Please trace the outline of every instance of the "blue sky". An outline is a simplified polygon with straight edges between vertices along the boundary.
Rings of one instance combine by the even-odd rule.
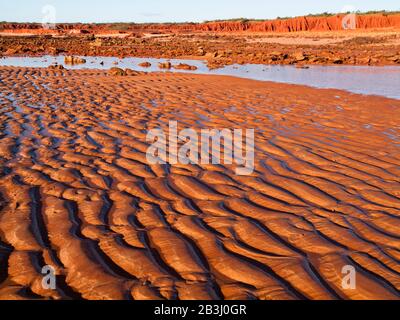
[[[291,16],[297,16],[311,13],[334,12],[341,12],[344,7],[353,7],[360,11],[379,10],[400,10],[400,0],[332,0],[328,1],[318,0],[197,0],[85,0],[0,0],[0,21],[31,22],[41,22],[45,16],[42,12],[42,8],[47,5],[53,5],[56,10],[56,22],[177,22],[192,21],[197,22],[207,20],[237,18],[241,17],[263,19]]]

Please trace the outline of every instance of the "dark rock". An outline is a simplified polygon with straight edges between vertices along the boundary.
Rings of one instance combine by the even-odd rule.
[[[149,62],[143,62],[138,65],[141,67],[147,68],[151,67],[151,63]]]
[[[82,64],[86,63],[86,60],[82,58],[73,56],[64,56],[66,57],[64,59],[65,63],[70,64]]]
[[[126,71],[120,68],[116,67],[113,67],[109,69],[108,74],[111,76],[125,76],[127,75]]]
[[[184,70],[196,70],[199,69],[195,66],[190,65],[181,63],[179,64],[174,66],[175,69]]]
[[[303,52],[298,52],[293,55],[293,56],[296,61],[303,61],[307,59],[307,58],[304,54]]]
[[[159,63],[158,65],[160,69],[171,69],[172,67],[172,66],[171,62],[166,62],[162,63]]]
[[[65,69],[63,65],[53,64],[55,65],[51,65],[47,68],[49,69],[54,70],[63,70]]]

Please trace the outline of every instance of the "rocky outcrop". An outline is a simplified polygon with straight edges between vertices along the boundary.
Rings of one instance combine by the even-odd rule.
[[[54,65],[50,65],[48,68],[48,69],[53,70],[63,70],[65,69],[63,65],[55,64]]]
[[[64,59],[65,63],[70,64],[82,64],[86,63],[86,60],[82,58],[73,56],[64,56],[66,57]]]
[[[116,67],[113,67],[109,69],[108,74],[112,76],[125,76],[127,75],[126,71],[120,68]]]
[[[175,68],[173,69],[184,70],[191,70],[193,71],[199,69],[195,66],[194,66],[186,64],[181,63],[177,65],[172,66]]]
[[[172,66],[171,62],[162,62],[164,63],[159,63],[158,65],[160,69],[171,69],[172,67]]]
[[[141,67],[147,68],[151,67],[151,63],[149,62],[144,62],[139,64],[137,64]]]

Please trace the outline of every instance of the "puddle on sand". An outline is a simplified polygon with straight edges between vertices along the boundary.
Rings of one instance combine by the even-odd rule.
[[[252,64],[227,66],[219,69],[209,70],[205,61],[197,60],[169,59],[143,58],[90,57],[83,57],[88,61],[84,64],[70,65],[64,65],[64,56],[45,56],[41,57],[5,57],[0,59],[0,66],[31,67],[46,67],[55,63],[62,64],[68,69],[108,69],[112,67],[128,68],[139,71],[156,72],[167,72],[158,68],[158,63],[168,61],[173,64],[186,63],[197,67],[198,69],[194,71],[177,70],[171,69],[172,72],[233,76],[256,80],[306,85],[319,88],[326,88],[339,89],[361,94],[377,95],[391,98],[400,99],[400,66],[392,66],[379,67],[371,66],[312,66],[308,69],[302,69],[287,65],[262,65]],[[150,62],[152,67],[146,68],[138,66],[143,62]]]

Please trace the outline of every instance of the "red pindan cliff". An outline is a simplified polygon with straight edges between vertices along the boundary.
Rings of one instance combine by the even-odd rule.
[[[111,24],[57,24],[57,31],[62,32],[67,32],[73,30],[82,30],[89,31],[93,33],[109,31],[116,31],[122,26],[123,31],[140,32],[240,32],[285,32],[308,31],[328,31],[343,30],[342,23],[345,14],[339,14],[331,16],[308,16],[284,19],[280,19],[260,21],[221,21],[202,23],[180,23],[174,24],[170,23],[160,24]],[[356,15],[356,28],[361,29],[394,28],[400,28],[400,13],[390,14],[380,13],[378,14],[368,14]],[[0,30],[17,33],[28,30],[35,30],[39,31],[42,28],[40,24],[26,24],[4,23],[0,25]]]
[[[218,22],[202,24],[197,25],[197,30],[206,31],[239,31],[262,32],[284,32],[307,31],[326,31],[343,30],[342,22],[345,15],[334,15],[336,16],[322,17],[300,17],[288,19],[279,19],[260,22]],[[381,14],[375,14],[373,15],[356,15],[356,27],[359,29],[386,28],[400,28],[400,14],[387,15]]]

